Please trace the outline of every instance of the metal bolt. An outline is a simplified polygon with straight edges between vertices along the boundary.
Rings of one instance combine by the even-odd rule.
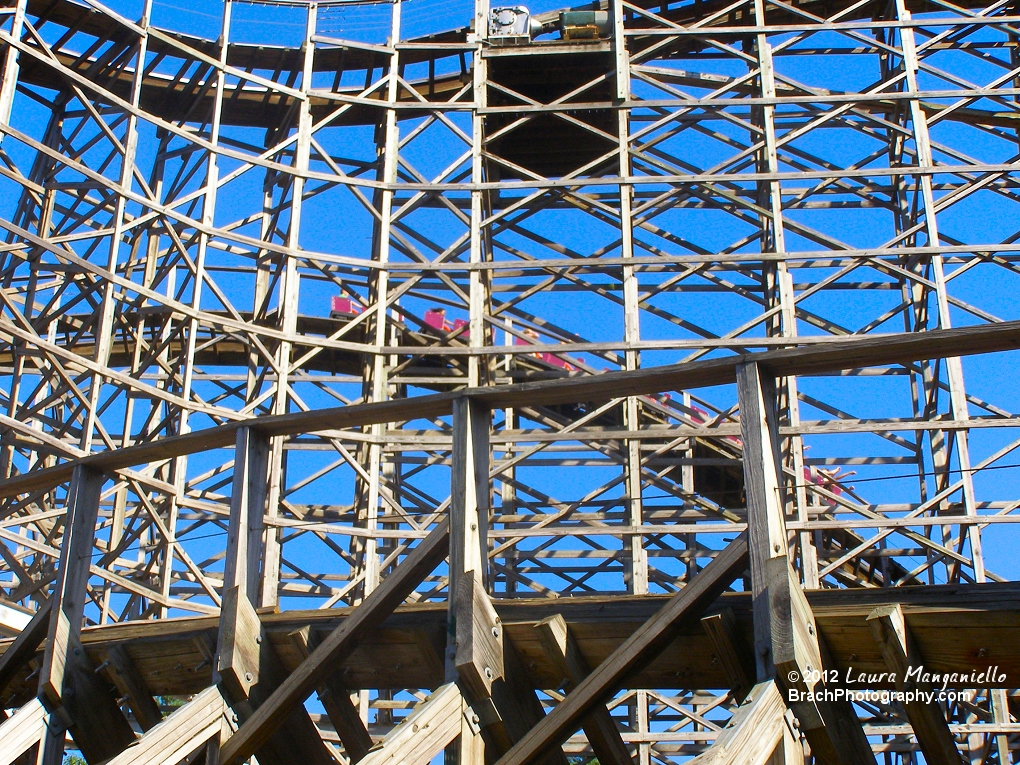
[[[777,542],[774,546],[774,550],[776,553],[780,552],[781,548],[780,544],[778,543]]]
[[[814,627],[812,625],[808,625],[808,631],[810,635],[814,635],[815,633]]]
[[[493,626],[491,631],[494,638],[498,638],[499,636],[499,631],[498,627]]]
[[[494,676],[494,675],[493,671],[489,667],[485,667],[484,670],[484,674],[487,679],[492,680]]]
[[[262,637],[261,635],[257,635],[255,639],[256,644],[261,644],[262,642]]]
[[[247,672],[244,676],[246,682],[250,683],[253,682],[253,675],[251,672]]]

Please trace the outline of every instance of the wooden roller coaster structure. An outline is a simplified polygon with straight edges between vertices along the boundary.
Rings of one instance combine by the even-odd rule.
[[[1014,554],[1020,486],[1010,476],[1020,439],[1014,350],[1020,348],[1020,7],[1010,0],[601,0],[609,26],[557,37],[558,10],[534,15],[541,33],[506,44],[489,31],[487,0],[457,6],[450,24],[428,0],[369,3],[225,0],[211,33],[191,34],[163,0],[0,0],[0,712],[0,765],[56,764],[73,751],[89,763],[342,764],[696,763],[700,765],[1009,765],[1020,740],[1020,591]]]

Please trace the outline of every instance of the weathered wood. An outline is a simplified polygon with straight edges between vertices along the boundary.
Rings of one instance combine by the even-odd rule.
[[[61,705],[67,664],[72,646],[81,630],[87,593],[87,588],[101,489],[106,479],[103,474],[85,466],[75,468],[67,499],[67,515],[58,574],[51,597],[51,614],[47,637],[47,644],[40,676],[40,692],[54,705]]]
[[[268,471],[269,449],[268,439],[252,427],[242,427],[237,430],[235,445],[234,469],[230,508],[230,521],[227,546],[231,553],[226,557],[224,567],[224,589],[239,585],[247,597],[254,601],[259,590],[259,583],[265,508],[269,481]]]
[[[267,640],[253,602],[258,596],[257,576],[262,547],[261,533],[264,504],[268,445],[259,435],[246,429],[239,433],[237,447],[239,464],[235,470],[234,493],[231,503],[231,533],[228,537],[227,560],[234,562],[228,569],[221,607],[216,664],[216,674],[219,687],[241,720],[249,719],[286,678],[286,673],[271,643]],[[262,765],[282,765],[295,760],[311,765],[331,765],[332,758],[307,710],[299,704],[286,711],[284,723],[256,751]]]
[[[32,658],[46,637],[49,627],[52,600],[49,600],[38,610],[26,628],[15,638],[13,642],[0,657],[0,691],[3,691],[16,675]]]
[[[489,438],[491,411],[470,397],[463,396],[455,399],[452,404],[453,426],[453,447],[451,472],[450,519],[450,562],[452,591],[457,592],[458,579],[463,572],[476,571],[484,593],[488,582],[488,567],[487,544],[490,507],[490,488],[489,473],[490,455]]]
[[[317,689],[317,695],[343,745],[344,750],[351,762],[358,763],[368,754],[374,744],[357,707],[352,700],[348,691],[338,680],[335,675],[329,675]]]
[[[121,752],[135,740],[134,732],[114,698],[113,689],[96,674],[96,668],[86,654],[77,637],[73,635],[68,638],[70,649],[67,655],[63,701],[63,708],[71,722],[68,729],[76,745],[90,765],[108,760]],[[55,744],[62,749],[63,738],[48,740],[47,745]]]
[[[824,668],[814,617],[789,560],[778,431],[774,378],[755,363],[740,364],[736,371],[746,496],[757,677],[760,683],[774,678],[783,691],[824,692],[826,684],[820,679]],[[815,701],[799,697],[789,699],[789,705],[796,715],[816,757],[822,764],[873,765],[875,758],[850,701],[825,700]]]
[[[289,675],[271,695],[220,749],[221,765],[236,765],[254,754],[256,749],[267,740],[283,721],[290,710],[308,697],[326,668],[334,665],[338,658],[355,647],[369,631],[378,626],[447,555],[449,542],[449,524],[446,520],[436,527],[378,587],[325,639],[314,650],[310,656]]]
[[[90,764],[113,757],[134,740],[134,734],[107,686],[96,676],[94,667],[81,645],[80,640],[101,490],[106,479],[104,475],[86,466],[75,467],[67,499],[67,516],[57,578],[53,588],[46,645],[39,681],[39,693],[54,708],[62,707],[70,721],[69,729],[76,745]],[[47,737],[47,757],[58,758],[62,751],[63,738]]]
[[[714,651],[713,659],[718,661],[725,673],[734,698],[738,703],[742,702],[755,683],[755,671],[752,653],[744,649],[737,627],[736,619],[731,608],[727,608],[715,614],[711,614],[701,619],[701,624],[712,643]]]
[[[1002,322],[952,329],[890,335],[875,335],[808,346],[637,370],[420,396],[412,398],[253,418],[126,448],[98,453],[0,482],[0,496],[9,497],[51,487],[69,479],[75,466],[81,465],[105,472],[227,446],[234,442],[239,428],[255,427],[268,438],[331,429],[362,427],[371,424],[449,415],[454,401],[466,395],[491,409],[607,400],[616,397],[713,386],[733,382],[737,365],[750,362],[766,365],[775,376],[821,374],[847,369],[888,364],[901,364],[926,359],[1006,351],[1020,347],[1020,322]]]
[[[162,722],[161,710],[137,670],[125,647],[121,645],[113,645],[105,653],[107,665],[106,670],[122,695],[127,697],[136,721],[145,732]]]
[[[17,636],[28,626],[32,619],[33,613],[14,608],[0,601],[0,634],[5,634],[11,636]]]
[[[768,765],[777,748],[783,745],[786,726],[784,715],[786,708],[782,693],[773,681],[764,681],[754,687],[710,748],[690,761],[691,765]]]
[[[468,570],[459,577],[455,601],[455,665],[461,686],[472,701],[488,698],[492,695],[492,682],[504,676],[503,631],[499,618],[480,581],[479,571]]]
[[[197,695],[147,732],[120,754],[105,765],[174,765],[204,745],[212,738],[219,735],[224,721],[229,721],[232,712],[217,687],[211,686]]]
[[[500,725],[494,725],[484,731],[503,729],[507,738],[500,740],[495,750],[496,756],[500,756],[514,744],[524,739],[545,716],[543,705],[536,693],[535,686],[510,639],[503,642],[503,657],[504,675],[492,684],[492,702],[500,718]],[[559,746],[549,749],[535,761],[541,765],[567,765],[567,759]]]
[[[896,604],[877,608],[869,615],[868,620],[889,669],[896,677],[896,690],[907,693],[931,693],[934,689],[931,683],[924,683],[910,676],[910,669],[924,668],[924,660],[912,639],[900,606]],[[905,710],[926,761],[932,765],[960,765],[964,760],[957,746],[941,708],[937,702],[920,700],[904,702]]]
[[[373,741],[356,705],[351,700],[349,690],[344,686],[338,673],[326,671],[316,688],[316,694],[342,743],[346,754],[351,762],[358,763],[373,746]],[[305,627],[290,633],[291,640],[303,658],[307,658],[314,647],[310,629]]]
[[[598,704],[602,703],[619,688],[624,679],[653,658],[668,644],[673,636],[689,622],[697,619],[747,566],[747,532],[740,535],[723,550],[657,613],[640,628],[568,695],[565,700],[535,726],[528,735],[498,761],[498,765],[523,765],[534,761],[546,750],[557,745],[563,738],[578,727],[582,719]]]
[[[537,623],[535,627],[547,656],[553,664],[561,668],[564,679],[564,690],[570,691],[590,674],[590,667],[584,658],[562,615],[556,614]],[[630,765],[631,756],[607,707],[603,705],[595,705],[591,713],[582,721],[582,727],[600,764],[611,765]]]
[[[451,742],[460,734],[462,719],[467,706],[456,683],[449,683],[436,690],[424,701],[418,704],[412,712],[361,760],[361,765],[427,765],[440,750]]]
[[[50,715],[42,703],[38,698],[33,698],[10,717],[0,723],[0,765],[10,765],[33,746],[40,742],[45,734]]]
[[[241,586],[236,585],[224,591],[221,616],[216,668],[220,683],[229,698],[236,702],[249,697],[251,687],[259,682],[263,635],[259,617]]]

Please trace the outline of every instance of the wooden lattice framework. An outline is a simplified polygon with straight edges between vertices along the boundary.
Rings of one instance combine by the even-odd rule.
[[[427,762],[445,748],[450,762],[517,764],[596,755],[602,763],[698,760],[856,762],[1006,763],[1017,745],[1018,590],[982,551],[982,537],[1008,546],[1019,503],[1005,473],[1020,442],[1007,349],[1016,348],[1017,161],[1020,138],[1020,11],[1010,2],[760,0],[602,3],[612,23],[606,37],[501,48],[486,38],[487,0],[463,9],[464,28],[419,37],[406,32],[418,0],[345,8],[386,19],[378,41],[355,41],[333,23],[339,4],[274,2],[271,9],[302,18],[298,45],[235,42],[237,1],[226,0],[217,41],[165,30],[147,0],[131,15],[92,1],[19,0],[0,8],[0,629],[10,636],[0,657],[0,762],[57,762],[66,744],[92,762]],[[942,705],[788,704],[791,672],[897,669],[922,663],[947,672],[998,666],[1009,678]]]

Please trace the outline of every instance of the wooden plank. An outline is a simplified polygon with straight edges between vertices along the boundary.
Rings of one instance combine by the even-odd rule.
[[[881,649],[889,670],[895,674],[897,690],[908,693],[931,693],[934,689],[931,683],[923,683],[909,676],[909,669],[924,667],[924,659],[917,648],[907,627],[900,605],[896,604],[877,608],[868,616],[868,622]],[[936,701],[915,700],[903,703],[905,710],[925,759],[931,765],[960,765],[963,760],[941,708]]]
[[[467,706],[456,683],[449,683],[439,688],[424,701],[418,704],[412,712],[361,760],[361,765],[427,765],[437,753],[454,740],[461,733],[461,721]]]
[[[32,747],[42,740],[47,728],[49,714],[39,698],[33,698],[8,718],[0,723],[0,765],[10,765]]]
[[[786,708],[782,693],[772,680],[756,684],[710,748],[690,761],[690,765],[768,765],[777,748],[783,744],[786,725],[784,715]]]
[[[283,721],[289,711],[308,697],[326,668],[335,664],[340,657],[351,650],[372,630],[379,626],[385,619],[446,556],[449,548],[449,522],[443,520],[406,558],[333,632],[316,647],[310,656],[295,669],[241,727],[220,749],[220,765],[236,765],[252,756],[257,748],[267,740]]]
[[[773,351],[636,370],[420,396],[412,398],[253,418],[127,448],[102,452],[0,482],[0,498],[49,488],[69,479],[75,466],[82,465],[107,472],[231,445],[239,428],[253,427],[269,437],[366,426],[377,423],[434,418],[451,413],[454,400],[466,395],[492,409],[608,400],[615,397],[643,395],[681,389],[690,389],[732,383],[738,363],[758,363],[769,368],[775,376],[822,374],[853,368],[890,364],[903,364],[926,359],[1007,351],[1020,347],[1020,320],[927,332],[867,336]]]
[[[503,637],[498,618],[487,593],[488,569],[488,538],[490,482],[489,478],[490,456],[489,438],[491,411],[466,396],[454,400],[450,506],[449,617],[453,630],[453,643],[448,649],[456,676],[471,703],[490,698],[493,680],[503,677]]]
[[[254,602],[258,595],[259,568],[262,557],[262,530],[268,479],[268,442],[260,434],[246,428],[239,431],[235,449],[235,468],[223,596],[219,628],[216,673],[221,690],[241,720],[249,719],[286,678],[286,672],[271,642],[266,639]],[[287,710],[284,721],[256,751],[259,761],[265,765],[283,765],[294,760],[310,765],[332,765],[332,758],[307,710],[299,704]]]
[[[568,692],[587,677],[591,670],[561,614],[556,614],[537,623],[535,627],[547,656],[563,672],[564,682],[563,688]],[[628,765],[633,760],[609,711],[605,705],[595,705],[592,711],[582,722],[582,727],[600,764],[611,765]]]
[[[52,600],[45,603],[36,613],[27,627],[15,638],[13,642],[0,657],[0,693],[4,690],[17,674],[32,658],[46,637],[49,627]]]
[[[722,551],[660,610],[630,637],[581,683],[554,709],[533,728],[529,734],[498,761],[498,765],[525,765],[536,760],[543,752],[555,746],[580,725],[581,720],[598,704],[602,703],[619,688],[625,679],[660,653],[676,634],[690,622],[697,619],[733,581],[745,571],[747,566],[747,532],[741,534]]]
[[[714,652],[713,659],[718,660],[728,680],[734,699],[739,703],[743,701],[755,683],[755,672],[752,652],[745,649],[739,635],[736,619],[732,609],[726,608],[719,612],[702,618],[700,623],[712,642]]]
[[[18,635],[28,626],[32,619],[33,614],[10,606],[0,601],[0,634],[5,634],[14,637]]]
[[[220,732],[223,722],[229,719],[232,713],[216,685],[204,690],[151,729],[106,765],[174,765],[198,749]]]

